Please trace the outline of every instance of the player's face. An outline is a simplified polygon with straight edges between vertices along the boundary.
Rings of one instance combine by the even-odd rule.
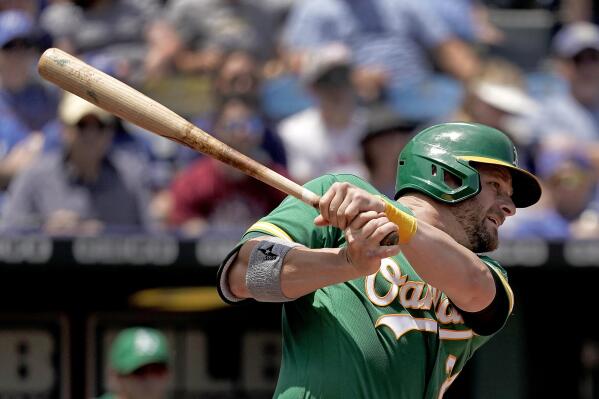
[[[498,247],[498,229],[507,217],[515,214],[516,209],[511,197],[513,193],[511,175],[506,168],[480,164],[476,166],[480,174],[481,190],[479,194],[451,208],[458,222],[462,227],[467,237],[470,249],[477,253],[490,252]]]
[[[149,365],[137,370],[132,375],[122,376],[118,377],[118,391],[121,396],[128,399],[163,399],[167,397],[167,389],[169,381],[169,373],[168,368],[164,365],[155,364],[157,365]]]

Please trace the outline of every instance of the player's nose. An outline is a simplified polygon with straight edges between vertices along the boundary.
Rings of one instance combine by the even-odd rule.
[[[501,201],[502,201],[500,207],[500,208],[506,217],[515,215],[516,211],[516,207],[512,199],[508,196],[504,196]]]

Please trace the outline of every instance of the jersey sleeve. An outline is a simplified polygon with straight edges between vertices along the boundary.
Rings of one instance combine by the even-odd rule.
[[[487,264],[492,272],[498,277],[500,282],[503,289],[503,294],[507,297],[509,307],[506,315],[506,319],[511,313],[513,309],[514,303],[514,295],[508,281],[508,276],[506,271],[498,262],[487,256],[480,256],[481,260]],[[496,296],[500,294],[500,290],[496,294]]]
[[[500,330],[505,324],[513,309],[514,299],[513,293],[507,279],[507,273],[496,261],[486,256],[479,256],[483,262],[487,265],[493,276],[496,289],[496,293],[492,302],[484,309],[478,312],[468,312],[460,310],[466,324],[477,334],[481,336],[491,336]]]

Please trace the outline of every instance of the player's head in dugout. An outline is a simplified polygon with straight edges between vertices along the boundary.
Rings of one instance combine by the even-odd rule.
[[[395,200],[408,194],[414,195],[426,201],[434,201],[436,207],[447,207],[464,232],[453,237],[461,244],[477,253],[492,251],[498,246],[498,229],[507,216],[515,215],[516,208],[527,207],[537,202],[541,195],[541,185],[535,176],[518,166],[518,158],[515,146],[505,134],[498,130],[481,124],[469,123],[444,123],[427,128],[414,137],[401,152],[398,162]],[[488,192],[503,199],[499,202],[489,196]],[[489,185],[493,190],[483,190],[483,185]]]
[[[170,355],[166,337],[163,333],[156,329],[144,327],[131,327],[120,331],[112,343],[109,354],[109,391],[99,399],[163,399],[167,397],[167,389],[170,377]]]

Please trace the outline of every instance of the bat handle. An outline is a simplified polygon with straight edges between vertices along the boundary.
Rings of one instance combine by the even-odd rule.
[[[306,189],[302,189],[302,200],[307,203],[314,207],[315,209],[319,210],[319,205],[320,197],[314,193]],[[397,245],[399,241],[399,237],[397,232],[392,232],[385,237],[380,241],[380,246],[390,246]]]

